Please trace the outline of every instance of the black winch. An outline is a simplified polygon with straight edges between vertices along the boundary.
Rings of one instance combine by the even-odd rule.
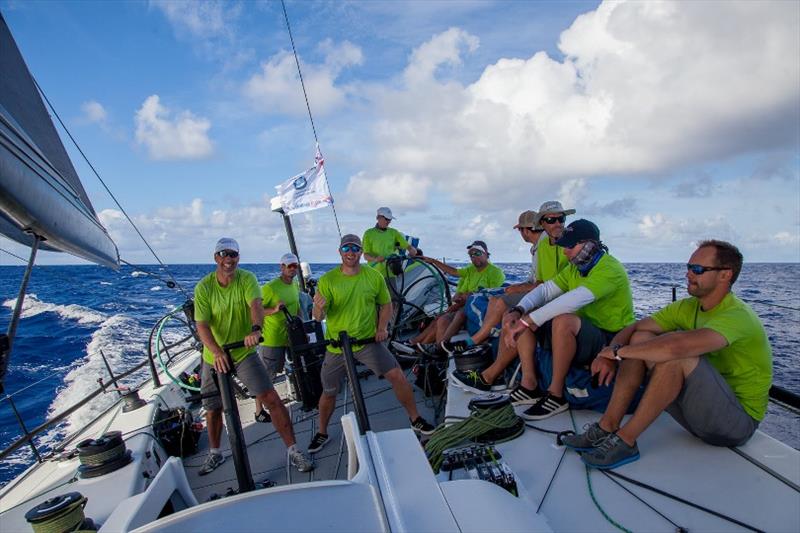
[[[25,515],[25,519],[29,522],[36,533],[45,533],[73,531],[96,531],[97,529],[92,519],[84,516],[83,510],[88,500],[78,492],[70,492],[46,500],[28,511]]]
[[[322,387],[320,373],[325,350],[324,334],[321,323],[314,320],[304,321],[299,316],[293,316],[283,307],[286,318],[287,329],[289,340],[289,360],[290,364],[286,366],[286,374],[298,400],[302,405],[303,411],[310,411],[317,408],[322,392]]]
[[[490,344],[480,344],[469,348],[460,353],[455,354],[453,357],[455,364],[457,370],[464,372],[472,370],[479,372],[487,368],[492,364],[493,360],[492,350]]]
[[[82,441],[76,446],[81,465],[78,469],[81,478],[86,479],[102,476],[122,468],[132,461],[131,452],[126,447],[120,431],[113,431],[103,434],[99,439],[89,439]]]

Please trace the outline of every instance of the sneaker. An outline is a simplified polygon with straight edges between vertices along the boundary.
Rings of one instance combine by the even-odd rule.
[[[566,399],[557,397],[548,392],[543,396],[534,404],[520,415],[523,418],[529,420],[540,420],[545,419],[569,409],[569,404]]]
[[[583,426],[583,433],[564,436],[561,438],[563,445],[575,451],[590,451],[597,446],[612,433],[602,429],[597,422],[588,423]]]
[[[203,476],[208,474],[213,471],[225,462],[225,457],[221,454],[209,454],[206,460],[203,465],[199,471],[199,475]]]
[[[453,370],[450,374],[451,382],[458,387],[479,394],[492,391],[492,386],[483,379],[481,374],[474,370],[465,371]]]
[[[582,454],[581,458],[584,463],[590,467],[601,469],[612,469],[637,460],[641,457],[636,442],[632,447],[625,443],[617,434],[613,433],[600,442],[593,449]]]
[[[526,405],[532,405],[538,402],[546,393],[537,387],[536,389],[532,390],[522,386],[523,385],[517,385],[509,394],[513,406]]]
[[[430,435],[434,433],[435,427],[429,423],[423,418],[419,415],[416,420],[412,421],[411,425],[414,431],[419,433],[423,435]]]
[[[310,457],[309,457],[299,449],[295,449],[294,451],[288,451],[289,459],[292,465],[300,472],[308,472],[314,469],[314,464]]]
[[[269,413],[266,409],[262,408],[260,412],[259,413],[255,415],[255,421],[261,423],[270,423],[272,419]]]
[[[308,447],[308,452],[311,454],[315,453],[322,449],[329,441],[329,436],[325,434],[316,433]]]
[[[416,343],[413,345],[418,352],[428,355],[435,356],[442,354],[441,348],[438,344],[432,343],[424,344],[420,343]]]
[[[391,345],[397,353],[402,354],[413,355],[417,354],[417,350],[415,346],[409,343],[401,341],[392,341]]]
[[[439,345],[444,352],[451,356],[455,354],[462,353],[469,348],[475,344],[470,344],[466,341],[457,341],[453,342],[449,341],[443,341]]]

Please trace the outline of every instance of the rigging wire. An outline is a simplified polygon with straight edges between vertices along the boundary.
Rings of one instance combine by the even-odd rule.
[[[1,248],[0,247],[0,251],[4,252],[9,255],[23,261],[26,265],[28,261],[25,259],[5,249]]]
[[[189,295],[184,288],[180,285],[166,266],[156,253],[139,229],[103,180],[65,124],[56,110],[35,78],[31,76],[36,87],[39,91],[50,109],[82,157],[101,184],[128,221],[144,243],[154,257],[184,295],[189,298]]]
[[[305,86],[297,53],[291,29],[287,11],[285,1],[281,0],[281,3],[286,24],[299,77],[313,133],[318,151],[319,149],[319,142],[313,118],[307,93]],[[341,239],[342,234],[334,202],[332,200],[331,204],[338,233]],[[325,174],[326,185],[328,186],[329,192],[331,189],[330,185],[327,179],[327,174]],[[331,192],[331,200],[333,196]]]

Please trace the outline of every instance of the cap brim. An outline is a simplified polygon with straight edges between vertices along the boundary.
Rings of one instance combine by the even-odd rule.
[[[578,243],[580,239],[574,236],[571,232],[570,234],[564,237],[558,239],[555,243],[557,246],[567,248],[565,247],[570,247],[570,248],[574,246]]]

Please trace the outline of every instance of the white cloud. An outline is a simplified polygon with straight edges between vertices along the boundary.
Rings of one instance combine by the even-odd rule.
[[[81,109],[84,114],[84,119],[89,122],[104,125],[107,120],[107,113],[103,105],[96,101],[90,100],[81,104]]]
[[[211,124],[208,119],[197,117],[188,111],[183,111],[173,114],[171,110],[162,105],[158,95],[150,95],[135,114],[136,132],[136,141],[147,148],[150,158],[158,160],[198,159],[209,157],[213,152],[213,144],[208,135]]]
[[[719,239],[734,242],[739,241],[739,235],[724,216],[718,216],[700,219],[701,218],[668,217],[661,213],[643,215],[638,224],[639,235],[647,240],[648,246],[655,248],[666,246],[672,243],[683,243],[693,246],[704,239]]]
[[[458,28],[447,30],[415,49],[404,72],[405,85],[399,88],[380,87],[366,92],[378,119],[372,133],[380,173],[424,176],[457,203],[494,201],[494,206],[522,205],[522,191],[553,192],[564,179],[667,173],[691,164],[701,164],[757,151],[797,145],[800,114],[800,63],[791,51],[800,49],[798,10],[792,2],[621,2],[604,2],[596,10],[580,16],[562,35],[559,46],[566,59],[556,60],[541,51],[526,59],[504,58],[487,67],[477,81],[465,86],[441,75],[441,66],[458,67],[465,53],[476,48],[477,38]],[[365,174],[378,173],[376,168],[363,168]],[[702,190],[677,192],[704,194]]]
[[[394,209],[418,209],[426,207],[427,193],[431,184],[429,179],[417,177],[408,173],[395,174],[371,175],[360,172],[349,180],[344,200],[348,208],[355,211],[370,212],[380,205],[389,205]]]
[[[796,233],[793,234],[789,232],[783,231],[775,234],[772,238],[775,242],[775,243],[780,245],[797,246],[800,242],[800,234]]]
[[[300,86],[296,63],[293,55],[288,52],[280,52],[261,64],[260,71],[253,74],[244,84],[243,92],[254,109],[258,111],[273,114],[301,115],[306,113],[306,104]],[[320,43],[320,51],[325,55],[324,64],[309,64],[301,61],[304,83],[315,114],[322,115],[338,109],[345,103],[348,91],[347,87],[338,86],[336,82],[343,70],[363,63],[363,55],[360,48],[347,41],[337,44],[329,39]]]
[[[233,31],[232,23],[237,19],[241,11],[241,5],[237,3],[224,2],[215,0],[196,1],[192,0],[151,0],[150,4],[161,10],[178,32],[185,32],[195,37],[206,38],[217,36],[229,36]]]

